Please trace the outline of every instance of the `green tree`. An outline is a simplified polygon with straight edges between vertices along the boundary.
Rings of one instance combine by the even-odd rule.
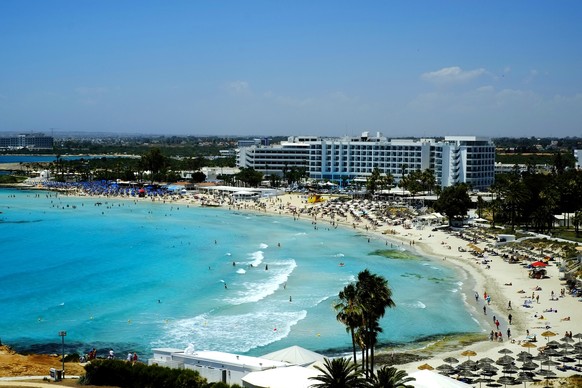
[[[376,167],[375,167],[372,172],[370,176],[367,178],[366,182],[366,186],[367,192],[369,196],[373,196],[378,187],[381,177],[380,170]]]
[[[452,225],[453,220],[465,217],[471,205],[471,200],[468,193],[468,186],[465,184],[455,184],[455,185],[444,188],[440,196],[435,203],[434,208],[438,211],[447,215],[449,221],[449,225]]]
[[[374,367],[374,348],[376,344],[377,334],[382,330],[379,325],[379,321],[385,314],[387,308],[396,307],[392,297],[392,292],[387,281],[384,277],[371,273],[367,268],[358,274],[356,285],[357,300],[361,307],[363,313],[362,332],[366,359],[363,362],[365,375],[368,376],[369,371],[373,371]]]
[[[141,156],[140,163],[140,167],[144,170],[150,171],[151,175],[151,180],[158,178],[162,172],[163,173],[169,164],[168,160],[161,152],[160,148],[153,148]]]
[[[356,350],[356,329],[359,328],[362,322],[362,311],[357,299],[357,292],[355,284],[351,283],[344,287],[344,288],[339,294],[339,300],[334,304],[334,308],[337,312],[336,319],[346,326],[346,331],[350,333],[351,337],[353,353],[353,360],[357,365]]]
[[[408,383],[412,381],[416,381],[414,377],[410,377],[406,372],[402,370],[398,370],[397,368],[384,366],[377,371],[372,377],[371,381],[369,385],[370,388],[413,388],[414,386]]]
[[[251,187],[258,187],[261,182],[263,178],[263,174],[260,172],[252,168],[247,168],[241,167],[240,172],[236,175],[236,179],[243,183],[243,184],[247,185]]]
[[[312,380],[319,381],[319,383],[314,384],[310,387],[317,388],[358,388],[367,386],[365,380],[361,377],[361,373],[357,365],[350,362],[350,359],[342,358],[330,359],[325,358],[324,361],[324,367],[315,366],[316,369],[323,374],[309,378]]]

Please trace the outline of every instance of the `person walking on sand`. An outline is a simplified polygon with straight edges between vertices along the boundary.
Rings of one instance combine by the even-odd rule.
[[[483,309],[484,315],[486,315],[486,307],[484,304]]]
[[[512,316],[511,312],[508,316],[508,321],[511,326],[512,323]]]
[[[499,327],[500,323],[497,319],[495,323],[495,324],[497,328],[498,331],[499,329]]]

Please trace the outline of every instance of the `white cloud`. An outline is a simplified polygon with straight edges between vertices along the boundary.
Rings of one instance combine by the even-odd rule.
[[[249,83],[246,81],[240,80],[236,80],[230,82],[225,85],[225,89],[232,95],[237,96],[242,96],[251,95],[252,93]]]
[[[487,73],[487,72],[484,68],[480,68],[472,70],[464,70],[456,65],[452,67],[447,67],[436,71],[423,73],[421,76],[422,79],[439,85],[455,83],[461,83],[469,81],[479,77]]]

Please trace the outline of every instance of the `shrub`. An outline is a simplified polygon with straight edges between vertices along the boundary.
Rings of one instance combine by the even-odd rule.
[[[206,383],[206,379],[200,376],[198,372],[186,369],[174,369],[155,365],[149,366],[142,363],[133,363],[117,360],[93,360],[85,366],[86,374],[83,380],[84,384],[91,385],[103,385],[116,386],[124,388],[202,388]]]

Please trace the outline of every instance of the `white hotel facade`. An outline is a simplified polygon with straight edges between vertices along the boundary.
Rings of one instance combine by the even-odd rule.
[[[489,138],[472,136],[447,136],[443,140],[427,139],[388,139],[378,132],[374,137],[365,131],[360,137],[331,138],[298,136],[289,137],[287,141],[277,145],[240,147],[237,153],[237,165],[241,167],[252,168],[267,175],[277,174],[282,175],[285,168],[298,167],[306,168],[309,177],[313,179],[334,181],[340,183],[366,179],[376,167],[384,174],[392,174],[397,184],[403,175],[403,166],[405,175],[413,171],[429,169],[434,172],[437,185],[445,187],[458,183],[468,183],[473,189],[485,190],[494,182],[495,166],[495,146]]]

